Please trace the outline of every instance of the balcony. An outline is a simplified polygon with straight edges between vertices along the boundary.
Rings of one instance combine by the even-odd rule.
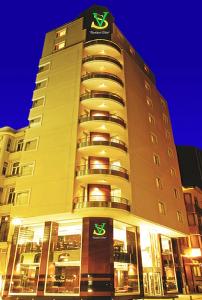
[[[91,196],[89,200],[87,201],[83,198],[85,197],[76,197],[74,200],[74,206],[73,204],[74,209],[91,208],[91,207],[112,208],[123,209],[129,211],[130,211],[130,207],[129,203],[127,199],[121,197],[111,196],[107,196],[105,200],[103,200],[103,196],[97,195],[98,196],[94,195],[96,196]]]
[[[95,107],[100,109],[109,111],[112,110],[122,110],[125,105],[124,101],[121,97],[116,94],[108,92],[102,92],[92,91],[89,93],[85,93],[81,95],[80,100],[83,105],[89,109],[94,109]]]
[[[121,63],[116,59],[112,57],[105,55],[93,55],[83,58],[83,66],[87,72],[106,72],[114,74],[120,73],[123,68]]]
[[[98,40],[94,40],[86,42],[84,45],[85,52],[89,55],[99,54],[103,54],[115,57],[120,57],[121,53],[121,51],[120,47],[113,42],[108,40],[100,39],[96,39]]]
[[[100,91],[105,91],[109,92],[116,93],[120,94],[122,91],[124,85],[122,79],[119,77],[113,74],[105,72],[101,72],[97,73],[98,72],[91,72],[93,73],[88,73],[82,76],[81,81],[86,89]]]
[[[92,140],[84,138],[85,139],[81,139],[81,140],[77,145],[78,148],[80,148],[92,146],[106,146],[115,147],[120,149],[126,152],[127,152],[127,148],[125,143],[123,141],[116,139],[113,138],[108,141],[106,140]]]

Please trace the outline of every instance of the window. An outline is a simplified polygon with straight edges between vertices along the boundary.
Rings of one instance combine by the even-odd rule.
[[[168,155],[169,157],[173,157],[173,153],[172,149],[168,148]]]
[[[171,168],[170,171],[171,176],[176,176],[176,172],[174,168]]]
[[[4,161],[2,171],[2,175],[6,175],[7,171],[8,164],[9,163],[5,162]]]
[[[170,140],[171,139],[171,135],[169,131],[167,130],[165,130],[165,135],[166,139]]]
[[[147,105],[151,107],[153,106],[153,102],[152,102],[151,98],[147,97],[146,100]]]
[[[27,190],[25,191],[17,192],[16,195],[16,199],[15,204],[20,206],[21,205],[25,205],[29,204],[29,196],[30,192]]]
[[[15,198],[15,188],[14,187],[10,187],[8,191],[7,205],[8,204],[14,204]]]
[[[7,144],[7,146],[6,151],[10,151],[11,149],[12,140],[9,138]]]
[[[159,155],[155,154],[153,154],[153,160],[155,164],[159,166],[160,164],[160,159]]]
[[[183,222],[182,213],[179,211],[177,211],[177,220],[182,223]]]
[[[24,141],[25,140],[21,139],[17,141],[16,145],[16,149],[17,153],[18,151],[22,151],[23,147],[23,143]]]
[[[161,103],[162,107],[162,108],[166,109],[166,103],[164,99],[162,98],[160,98]]]
[[[159,201],[158,203],[159,213],[163,215],[165,215],[165,206],[163,202]]]
[[[62,50],[65,46],[65,41],[62,41],[62,42],[55,44],[54,50],[57,51]]]
[[[10,220],[9,221],[9,216],[2,216],[0,219],[0,242],[6,242],[7,240],[9,230]]]
[[[158,189],[162,189],[162,183],[160,178],[158,177],[156,177],[155,182],[156,182],[156,186]]]
[[[36,83],[35,89],[37,90],[43,88],[47,86],[47,79],[42,80],[37,82]]]
[[[149,72],[149,68],[145,63],[144,65],[144,69],[148,74]]]
[[[146,93],[147,96],[151,96],[151,87],[148,82],[145,81],[145,85]]]
[[[168,124],[168,116],[163,113],[163,122],[166,124]]]
[[[151,140],[153,144],[157,144],[157,136],[156,135],[152,133],[150,136],[151,138]]]
[[[45,63],[47,64],[40,65],[39,68],[38,73],[40,73],[46,71],[50,69],[50,63]]]
[[[155,125],[155,117],[153,115],[149,114],[149,118],[148,116],[149,122],[150,124]]]
[[[38,141],[37,137],[36,139],[35,139],[28,141],[25,142],[25,150],[24,148],[25,151],[36,150]]]
[[[19,173],[20,169],[20,163],[19,162],[15,162],[14,164],[13,162],[11,174],[13,176],[19,175],[20,171]]]
[[[179,194],[177,189],[174,189],[174,195],[177,200],[179,198]]]
[[[56,38],[62,37],[66,35],[66,28],[64,28],[56,32]]]
[[[195,277],[201,277],[202,273],[201,275],[201,269],[199,265],[194,265],[196,266],[192,266],[192,269]]]
[[[21,165],[21,175],[23,176],[32,175],[33,173],[34,167],[34,163],[32,162],[30,163],[28,163]]]
[[[35,117],[29,120],[29,126],[30,128],[37,127],[41,125],[42,117],[43,116],[37,116],[39,117]]]
[[[37,107],[43,106],[45,101],[45,97],[41,97],[37,99],[33,99],[32,108],[36,108]]]

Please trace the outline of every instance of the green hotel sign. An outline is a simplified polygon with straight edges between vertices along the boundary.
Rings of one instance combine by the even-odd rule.
[[[100,14],[96,12],[93,12],[92,14],[94,19],[95,19],[91,24],[91,28],[94,28],[98,30],[102,30],[107,28],[109,23],[108,22],[106,19],[108,14],[110,13],[108,12],[103,12],[103,14]]]
[[[102,222],[104,223],[94,223],[93,225],[92,238],[95,239],[106,239],[107,237],[106,223]]]

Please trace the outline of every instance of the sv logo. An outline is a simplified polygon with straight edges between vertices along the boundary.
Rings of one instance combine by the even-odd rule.
[[[100,224],[94,224],[94,229],[93,234],[98,236],[102,236],[105,235],[106,231],[105,227],[106,223],[101,223],[103,224],[98,225]]]
[[[108,27],[108,20],[107,22],[106,18],[109,13],[110,12],[103,12],[103,14],[102,15],[97,13],[93,13],[93,18],[94,16],[95,21],[92,22],[91,27],[92,28],[94,28],[100,30],[104,29]],[[96,24],[95,22],[96,20]]]

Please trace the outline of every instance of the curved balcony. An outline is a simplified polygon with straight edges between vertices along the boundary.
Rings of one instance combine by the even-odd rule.
[[[106,72],[110,73],[115,74],[119,73],[123,68],[121,63],[116,59],[112,57],[105,55],[92,55],[84,58],[83,59],[83,66],[87,72]]]
[[[126,124],[123,119],[115,115],[94,115],[92,116],[84,114],[86,115],[80,115],[79,122],[80,124],[86,122],[97,121],[101,121],[101,124],[103,124],[103,121],[110,122],[120,125],[121,127],[126,128]]]
[[[81,95],[80,100],[84,106],[90,109],[94,109],[95,107],[100,108],[100,109],[109,111],[112,110],[118,110],[123,109],[123,108],[125,105],[123,98],[113,93],[102,91],[104,92],[98,91],[92,91],[89,93],[85,93]]]
[[[112,139],[108,141],[109,140],[98,140],[94,141],[89,139],[84,138],[80,140],[80,141],[77,145],[78,148],[80,148],[92,146],[105,146],[114,147],[122,150],[126,152],[127,152],[127,148],[125,143],[123,141],[116,139]]]
[[[93,73],[88,73],[82,76],[81,81],[86,89],[100,91],[105,91],[115,93],[121,93],[122,90],[124,85],[122,79],[117,76],[113,74],[105,72],[91,72]]]
[[[113,196],[107,196],[103,201],[103,196],[97,195],[93,196],[90,196],[90,197],[87,202],[84,198],[85,197],[77,197],[74,199],[74,203],[73,205],[74,209],[91,208],[91,207],[112,208],[123,209],[129,211],[130,211],[130,207],[129,202],[127,199],[121,197]]]
[[[121,50],[119,46],[113,42],[109,40],[100,39],[96,39],[91,41],[85,42],[84,47],[85,50],[88,55],[99,54],[104,54],[116,57],[119,57],[121,53]]]
[[[109,175],[116,176],[129,180],[129,176],[127,170],[124,168],[119,166],[106,164],[92,164],[89,168],[84,165],[78,166],[76,172],[76,176],[78,177],[83,176],[100,175]],[[104,176],[100,176],[102,177]]]

